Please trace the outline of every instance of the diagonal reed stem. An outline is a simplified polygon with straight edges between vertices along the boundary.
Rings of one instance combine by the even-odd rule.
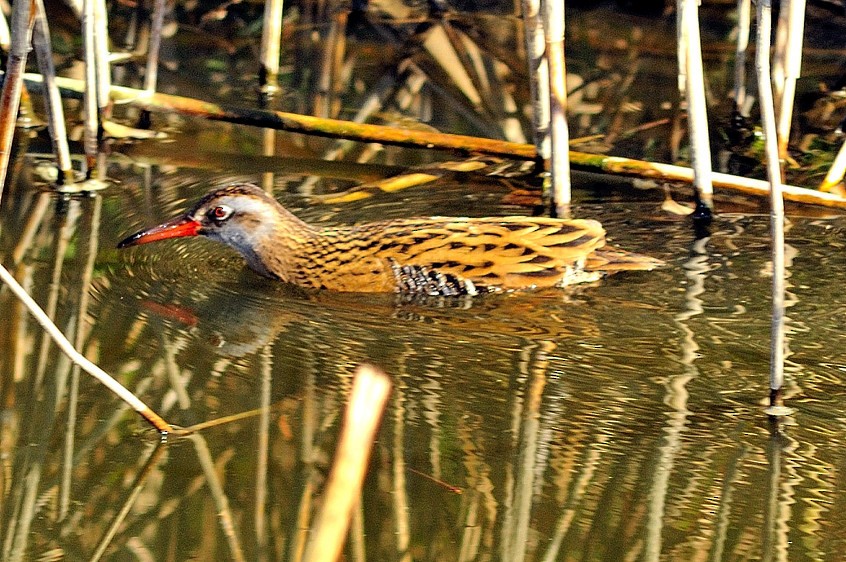
[[[32,298],[5,268],[0,264],[0,279],[9,286],[12,291],[53,339],[61,350],[76,364],[103,384],[142,416],[162,434],[169,434],[172,430],[170,425],[132,393],[98,366],[79,353]]]

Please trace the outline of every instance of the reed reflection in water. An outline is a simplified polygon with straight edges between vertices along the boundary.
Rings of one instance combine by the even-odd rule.
[[[97,383],[79,378],[6,291],[2,291],[3,467],[3,557],[11,560],[37,557],[104,558],[299,559],[325,479],[354,366],[367,361],[384,366],[395,383],[347,547],[348,558],[448,560],[592,559],[603,560],[838,559],[846,544],[838,522],[842,515],[842,421],[829,413],[843,408],[842,357],[832,343],[841,339],[843,304],[835,295],[846,266],[839,247],[843,221],[794,218],[790,232],[788,402],[797,409],[796,422],[772,439],[760,404],[768,362],[767,217],[724,217],[709,239],[693,243],[681,222],[656,222],[651,214],[659,200],[599,207],[584,199],[574,207],[580,216],[600,216],[618,244],[665,259],[671,266],[656,272],[618,276],[581,290],[492,296],[467,302],[397,302],[395,297],[305,293],[268,282],[243,269],[240,259],[203,240],[186,240],[126,253],[110,249],[134,224],[148,221],[151,208],[136,203],[149,196],[135,188],[60,204],[54,197],[19,188],[3,211],[2,255],[17,261],[16,275],[86,353],[174,422],[185,425],[264,407],[263,414],[206,430],[194,439],[154,446],[145,427]],[[167,214],[203,187],[178,179],[157,194]],[[19,227],[32,244],[23,250],[10,232]],[[428,202],[410,200],[407,213]]]

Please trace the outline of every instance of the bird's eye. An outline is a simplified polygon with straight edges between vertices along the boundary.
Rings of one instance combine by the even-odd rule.
[[[208,211],[207,216],[214,221],[219,223],[226,220],[231,216],[233,212],[232,208],[225,205],[219,205],[212,208]]]

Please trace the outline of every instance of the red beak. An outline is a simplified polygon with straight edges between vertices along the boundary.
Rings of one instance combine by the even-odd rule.
[[[159,225],[136,233],[124,239],[118,244],[117,248],[124,248],[165,239],[194,236],[198,235],[201,225],[198,221],[183,215],[170,220]]]

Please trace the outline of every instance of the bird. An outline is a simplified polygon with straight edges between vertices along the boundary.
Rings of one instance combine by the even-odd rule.
[[[664,264],[658,259],[605,246],[605,229],[596,220],[514,216],[473,218],[461,217],[404,218],[341,226],[313,226],[297,217],[266,192],[253,184],[239,183],[211,190],[186,212],[163,223],[128,236],[117,245],[120,249],[166,239],[199,236],[218,241],[238,251],[252,270],[261,275],[305,288],[350,292],[391,292],[411,295],[452,296],[559,287],[599,280],[603,275],[625,270],[651,270]]]

